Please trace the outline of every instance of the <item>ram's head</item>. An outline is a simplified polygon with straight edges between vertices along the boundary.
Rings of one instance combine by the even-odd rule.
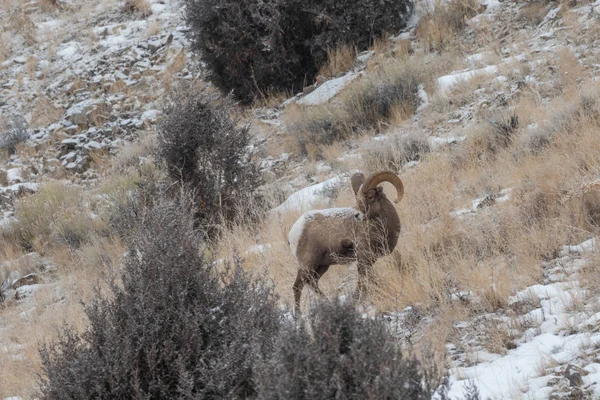
[[[402,199],[404,192],[404,187],[402,182],[398,176],[391,172],[387,171],[380,171],[372,174],[367,178],[361,173],[355,173],[351,178],[352,187],[356,197],[356,206],[358,210],[368,218],[374,215],[378,215],[381,211],[381,199],[386,198],[382,187],[377,186],[383,182],[389,182],[396,188],[397,194],[395,201],[397,203]]]

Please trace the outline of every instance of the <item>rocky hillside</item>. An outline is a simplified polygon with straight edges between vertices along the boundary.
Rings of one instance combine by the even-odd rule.
[[[354,204],[348,178],[353,171],[395,170],[406,184],[406,199],[397,206],[404,227],[395,253],[377,262],[371,297],[360,305],[366,318],[385,319],[420,360],[448,373],[435,399],[490,398],[580,399],[600,397],[600,301],[597,237],[600,188],[600,139],[597,134],[600,124],[600,2],[536,2],[483,0],[465,10],[451,3],[417,2],[416,13],[406,30],[359,54],[340,55],[340,61],[297,95],[274,94],[250,107],[238,107],[254,137],[248,151],[258,161],[270,204],[264,221],[258,227],[230,226],[210,248],[216,259],[240,252],[248,271],[267,271],[281,297],[282,307],[290,307],[295,265],[287,243],[287,233],[302,211]],[[87,325],[79,302],[89,300],[106,275],[118,268],[124,246],[105,221],[113,205],[155,169],[155,124],[161,115],[164,100],[181,82],[202,82],[203,66],[190,51],[180,1],[111,1],[98,4],[85,0],[0,0],[0,128],[0,203],[2,238],[0,242],[0,398],[32,398],[35,394],[40,363],[36,344],[53,339],[63,321],[82,329]],[[323,278],[322,287],[328,296],[346,296],[355,286],[356,267],[336,267]],[[309,293],[306,308],[315,300]]]

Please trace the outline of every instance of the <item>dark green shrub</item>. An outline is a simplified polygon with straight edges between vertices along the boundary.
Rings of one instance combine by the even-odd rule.
[[[240,204],[249,203],[254,196],[256,188],[261,184],[261,178],[257,166],[251,161],[248,149],[251,138],[248,126],[239,126],[239,120],[231,117],[232,109],[231,101],[207,90],[190,90],[183,90],[167,103],[163,116],[158,125],[158,159],[166,165],[167,174],[174,187],[181,184],[187,193],[191,193],[194,203],[196,220],[205,231],[209,232],[218,224],[231,221],[240,215]]]
[[[0,133],[0,149],[6,149],[9,155],[15,154],[16,150],[16,146],[20,143],[25,142],[29,137],[27,123],[23,117],[19,116],[12,116],[5,122]]]
[[[265,357],[271,353],[279,325],[279,316],[272,288],[261,279],[250,281],[236,260],[233,267],[222,273],[217,272],[213,265],[202,257],[201,240],[193,228],[193,220],[184,204],[159,200],[152,208],[144,210],[128,241],[128,252],[124,257],[119,284],[111,283],[109,295],[100,295],[85,309],[91,325],[82,335],[67,327],[56,342],[41,348],[43,367],[41,382],[41,394],[44,399],[192,399],[245,399],[254,395],[253,366],[256,359]]]
[[[190,28],[189,36],[192,41],[192,48],[200,54],[208,69],[210,81],[226,92],[233,92],[236,98],[247,103],[276,91],[297,91],[313,81],[318,71],[327,61],[327,50],[346,44],[354,45],[358,51],[366,49],[376,37],[381,37],[385,32],[395,33],[404,27],[413,7],[410,0],[367,0],[358,2],[350,0],[186,0],[186,20]]]
[[[272,357],[264,362],[257,372],[258,399],[308,399],[312,400],[325,399],[357,399],[365,400],[400,399],[414,400],[431,398],[431,392],[424,387],[424,376],[419,370],[419,365],[414,359],[403,357],[398,341],[392,336],[384,322],[362,318],[351,305],[333,302],[320,304],[309,318],[298,325],[291,323],[282,329]]]
[[[316,72],[315,67],[311,65],[310,55],[307,48],[302,46],[301,42],[312,34],[301,30],[313,28],[309,26],[303,26],[294,18],[290,20],[280,13],[282,0],[186,0],[186,21],[191,28],[189,36],[192,41],[192,48],[199,52],[208,69],[210,81],[226,92],[233,92],[236,98],[247,103],[258,97],[266,96],[270,91],[284,89],[299,90],[302,86],[305,74],[311,78]]]

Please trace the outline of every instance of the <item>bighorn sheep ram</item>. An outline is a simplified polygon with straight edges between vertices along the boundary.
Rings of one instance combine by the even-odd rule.
[[[397,193],[396,204],[402,199],[404,192],[403,183],[397,175],[388,171],[379,171],[366,178],[362,173],[355,173],[351,178],[351,183],[356,199],[356,206],[351,208],[336,208],[311,211],[304,214],[295,222],[288,236],[290,247],[299,264],[298,272],[293,288],[296,315],[300,313],[300,301],[303,288],[307,283],[318,295],[325,296],[318,286],[318,282],[332,264],[345,265],[357,260],[358,281],[354,299],[359,298],[364,290],[364,280],[370,273],[371,267],[377,259],[390,253],[396,246],[401,226],[399,218],[394,206],[387,198],[379,184],[383,182],[389,182],[395,186]]]

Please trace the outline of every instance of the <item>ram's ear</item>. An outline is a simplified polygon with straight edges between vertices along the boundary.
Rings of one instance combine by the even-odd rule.
[[[356,195],[361,186],[364,183],[365,179],[365,175],[359,172],[354,174],[353,174],[351,178],[351,184],[355,195]]]

